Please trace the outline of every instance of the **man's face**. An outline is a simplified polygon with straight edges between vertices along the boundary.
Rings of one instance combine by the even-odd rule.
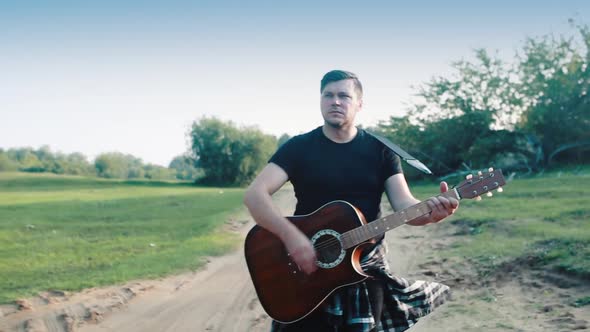
[[[327,84],[321,94],[321,110],[325,123],[335,128],[340,128],[354,124],[355,115],[362,109],[362,99],[359,97],[355,88],[353,80],[349,79],[332,82]]]

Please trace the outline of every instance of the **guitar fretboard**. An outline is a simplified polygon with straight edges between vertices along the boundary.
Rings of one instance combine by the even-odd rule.
[[[360,227],[354,229],[342,234],[341,239],[344,249],[348,249],[381,235],[388,231],[414,220],[431,212],[430,208],[424,201],[385,217],[380,218]],[[456,190],[452,189],[438,196],[449,197],[459,200],[460,198]]]

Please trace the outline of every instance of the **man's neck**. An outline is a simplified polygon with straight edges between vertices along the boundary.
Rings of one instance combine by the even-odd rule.
[[[335,128],[325,123],[322,128],[323,133],[326,137],[334,142],[339,143],[345,143],[349,142],[353,140],[357,134],[358,130],[355,126]]]

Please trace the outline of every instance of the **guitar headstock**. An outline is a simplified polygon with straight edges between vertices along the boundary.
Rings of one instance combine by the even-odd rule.
[[[487,194],[488,196],[492,196],[491,190],[497,190],[498,192],[502,192],[502,186],[506,183],[503,175],[500,169],[496,170],[489,168],[487,172],[478,172],[478,174],[474,176],[470,174],[465,180],[455,187],[461,199],[474,199],[480,200],[482,194]]]

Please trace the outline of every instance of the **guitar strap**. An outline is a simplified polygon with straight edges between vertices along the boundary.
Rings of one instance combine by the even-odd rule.
[[[412,156],[404,150],[386,138],[380,136],[365,130],[368,134],[372,136],[381,142],[405,161],[410,165],[415,168],[427,174],[432,174],[431,170],[425,165],[417,159]]]

